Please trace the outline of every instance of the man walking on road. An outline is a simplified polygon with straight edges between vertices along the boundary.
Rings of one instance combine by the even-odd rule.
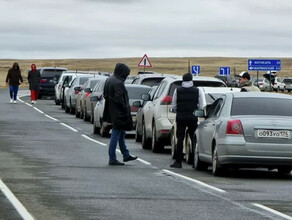
[[[124,83],[127,77],[130,73],[130,68],[125,64],[121,63],[117,63],[115,67],[114,74],[106,81],[104,89],[105,106],[104,111],[103,117],[103,121],[111,123],[113,127],[110,140],[108,154],[109,152],[109,165],[124,165],[124,163],[118,161],[116,157],[116,149],[118,141],[119,145],[123,158],[123,162],[127,162],[132,160],[136,160],[138,157],[131,156],[127,147],[125,143],[125,131],[133,130],[133,123],[130,109],[129,100],[128,94],[126,89]]]
[[[6,84],[9,85],[10,99],[11,97],[10,102],[16,103],[18,90],[20,84],[21,85],[23,83],[23,79],[21,75],[21,70],[20,72],[19,64],[15,62],[12,67],[12,68],[9,69],[6,79]]]
[[[194,134],[197,127],[198,118],[194,114],[195,109],[199,108],[203,109],[204,105],[204,100],[202,96],[204,95],[202,91],[196,87],[193,86],[193,77],[191,73],[187,73],[182,76],[183,79],[182,86],[178,88],[174,91],[172,104],[171,111],[176,113],[176,120],[177,130],[176,134],[177,138],[177,150],[176,161],[169,167],[176,168],[182,168],[183,152],[183,141],[185,137],[186,127],[193,145],[194,143]]]
[[[31,104],[37,103],[36,102],[38,97],[39,87],[40,82],[41,78],[40,71],[38,70],[37,69],[35,64],[33,64],[31,65],[31,69],[28,73],[28,77],[27,77],[29,84],[29,88],[31,92]]]
[[[244,71],[242,72],[238,75],[237,75],[239,78],[239,87],[241,88],[241,92],[261,92],[259,88],[253,85],[252,81],[250,80],[251,78],[248,72]]]

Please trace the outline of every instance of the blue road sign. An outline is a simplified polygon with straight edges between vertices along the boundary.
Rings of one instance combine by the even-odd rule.
[[[254,59],[249,59],[248,62],[248,70],[255,71],[272,71],[272,70],[276,71],[280,71],[281,69],[281,60],[272,60]]]
[[[220,75],[230,75],[230,67],[219,67],[219,71]]]
[[[196,74],[196,75],[200,74],[200,66],[196,65],[193,65],[192,68],[192,74]]]

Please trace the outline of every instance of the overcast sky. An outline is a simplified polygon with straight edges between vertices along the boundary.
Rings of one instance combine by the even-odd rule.
[[[292,0],[286,0],[137,0],[0,0],[0,58],[32,59],[87,58],[103,58],[142,57],[145,53],[150,57],[198,57],[205,56],[238,57],[291,57],[292,51]]]

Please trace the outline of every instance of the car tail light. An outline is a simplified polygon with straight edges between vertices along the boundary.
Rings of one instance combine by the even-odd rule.
[[[277,85],[277,82],[274,82],[274,85]]]
[[[162,134],[163,133],[169,133],[169,130],[160,130],[159,132]]]
[[[74,90],[76,95],[79,93],[79,90]]]
[[[41,78],[40,83],[46,83],[47,80],[46,79],[42,79]]]
[[[132,106],[130,106],[131,113],[132,112],[138,112],[138,111],[140,107]]]
[[[166,96],[161,100],[160,105],[168,105],[172,103],[172,96]]]
[[[259,83],[259,85],[263,85],[263,83]]]
[[[231,120],[227,122],[226,133],[226,134],[237,135],[241,135],[243,134],[243,130],[242,125],[240,120]]]
[[[86,99],[90,94],[90,92],[86,92],[85,95]]]

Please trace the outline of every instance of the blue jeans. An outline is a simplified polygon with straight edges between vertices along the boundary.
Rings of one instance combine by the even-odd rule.
[[[116,156],[116,152],[117,144],[119,141],[119,144],[120,150],[123,156],[123,158],[126,158],[130,156],[129,152],[125,143],[125,131],[120,129],[112,128],[112,132],[110,140],[108,154],[109,152],[109,162],[113,162],[117,161]]]
[[[10,98],[16,100],[17,99],[17,95],[19,86],[13,86],[11,85],[9,86]]]

